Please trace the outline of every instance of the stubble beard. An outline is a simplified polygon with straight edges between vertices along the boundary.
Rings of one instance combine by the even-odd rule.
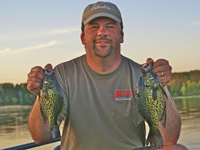
[[[113,47],[112,42],[113,41],[109,40],[111,42],[111,46],[107,49],[107,53],[103,54],[101,52],[101,50],[100,50],[95,46],[96,40],[94,40],[93,45],[93,49],[95,56],[102,58],[106,58],[106,57],[110,56],[113,50]],[[102,48],[104,48],[103,46]]]

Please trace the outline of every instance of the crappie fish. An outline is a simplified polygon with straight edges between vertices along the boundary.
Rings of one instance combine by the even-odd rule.
[[[45,69],[44,74],[45,72],[45,77],[43,81],[41,90],[40,91],[40,108],[43,119],[46,124],[47,119],[49,119],[50,126],[50,130],[49,135],[50,133],[50,138],[52,139],[60,137],[60,133],[59,128],[57,124],[57,118],[59,114],[60,114],[63,107],[64,100],[61,88],[56,78],[55,73],[54,71],[49,69]]]
[[[146,121],[150,128],[150,130],[146,143],[147,146],[150,142],[150,146],[138,148],[140,149],[138,150],[157,149],[163,148],[163,139],[161,134],[159,130],[159,120],[165,128],[166,124],[166,106],[165,95],[167,98],[167,96],[163,88],[159,79],[156,74],[152,71],[153,65],[153,63],[149,64],[146,63],[141,66],[141,72],[138,80],[137,83],[136,100],[133,107],[133,121],[136,126],[138,126],[142,121]]]

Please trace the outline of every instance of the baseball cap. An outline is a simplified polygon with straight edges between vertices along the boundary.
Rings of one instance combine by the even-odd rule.
[[[122,23],[122,19],[121,14],[117,6],[114,4],[113,3],[100,1],[100,2],[95,3],[91,4],[88,5],[85,9],[82,16],[82,24],[86,25],[88,23],[94,19],[100,17],[107,17],[112,19],[116,21],[117,22]]]

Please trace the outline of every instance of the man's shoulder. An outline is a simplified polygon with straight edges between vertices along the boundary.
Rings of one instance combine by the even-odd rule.
[[[126,63],[135,69],[140,69],[140,64],[125,56],[122,56]]]
[[[127,65],[127,67],[126,67],[129,71],[131,76],[133,79],[133,83],[134,88],[135,90],[136,86],[138,79],[140,75],[141,70],[140,65],[140,64],[136,62],[129,58],[125,57],[124,58],[125,62]]]
[[[82,60],[84,60],[85,56],[86,55],[83,55],[81,56],[68,61],[61,63],[54,67],[55,73],[57,77],[61,84],[62,83],[64,86],[64,82],[65,80],[69,80],[74,77],[75,74],[78,74],[78,72],[80,69],[82,65],[80,64],[82,64]]]
[[[69,68],[73,68],[73,66],[76,66],[81,64],[81,62],[85,57],[85,55],[81,55],[83,56],[80,56],[76,58],[63,62],[55,66],[55,69],[60,69]]]

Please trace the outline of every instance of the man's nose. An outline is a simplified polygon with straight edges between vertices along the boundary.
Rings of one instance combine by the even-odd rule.
[[[100,27],[98,31],[98,34],[96,35],[101,36],[107,36],[108,34],[107,29],[106,31],[105,27]]]

